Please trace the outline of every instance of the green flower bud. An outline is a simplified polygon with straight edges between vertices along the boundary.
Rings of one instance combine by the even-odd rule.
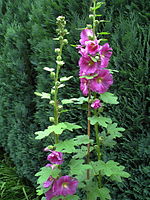
[[[90,29],[92,29],[92,25],[91,24],[87,24],[87,28]]]
[[[51,72],[50,75],[50,77],[54,79],[55,77],[55,72]]]
[[[61,109],[64,107],[62,105],[58,105],[58,109],[62,110]]]
[[[60,48],[56,48],[55,51],[56,53],[60,53]]]
[[[95,24],[99,24],[99,21],[97,20],[95,20]]]
[[[64,44],[68,44],[68,40],[66,39],[63,40]]]
[[[49,104],[54,105],[54,101],[52,99],[49,103]]]
[[[64,64],[64,62],[62,61],[56,61],[56,62],[59,66],[63,66]]]
[[[55,90],[52,89],[51,92],[52,96],[53,95],[55,94]]]
[[[59,40],[63,40],[63,36],[59,36]]]
[[[56,60],[57,58],[57,61],[61,61],[62,59],[62,57],[61,56],[57,56]]]
[[[90,14],[89,17],[91,19],[93,19],[94,15]]]
[[[49,121],[52,122],[54,122],[54,117],[49,117]]]

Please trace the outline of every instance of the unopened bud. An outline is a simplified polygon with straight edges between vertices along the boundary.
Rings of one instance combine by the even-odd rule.
[[[49,117],[49,121],[52,122],[54,122],[54,117]]]
[[[49,104],[54,105],[54,101],[52,99],[49,103]]]
[[[50,75],[51,78],[55,78],[55,72],[51,72]]]
[[[57,56],[56,60],[57,58],[57,61],[61,61],[62,59],[62,57],[61,56]]]
[[[58,105],[58,109],[62,110],[61,109],[64,107],[62,105]]]
[[[94,15],[90,14],[89,17],[91,19],[93,19]]]
[[[56,53],[60,53],[60,48],[56,48],[55,51]]]
[[[64,44],[68,44],[68,40],[66,39],[63,40]]]
[[[55,90],[52,89],[51,92],[52,96],[53,95],[55,94]]]
[[[92,25],[91,24],[87,24],[87,28],[90,29],[92,29]]]
[[[63,40],[63,36],[59,36],[59,40]]]
[[[95,24],[99,24],[99,21],[97,20],[95,20]]]
[[[94,58],[98,61],[100,58],[101,57],[97,56]]]

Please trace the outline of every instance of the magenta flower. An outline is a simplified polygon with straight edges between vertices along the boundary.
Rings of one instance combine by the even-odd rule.
[[[94,35],[92,30],[90,29],[85,29],[81,32],[80,37],[81,37],[80,41],[81,45],[85,45],[85,42],[92,39]]]
[[[69,176],[63,176],[61,177],[57,180],[54,182],[52,190],[56,192],[54,193],[58,196],[60,195],[64,196],[68,195],[72,195],[76,193],[76,189],[78,185],[78,181],[76,179]]]
[[[87,75],[93,73],[97,70],[97,67],[98,63],[93,61],[90,57],[91,56],[87,56],[85,57],[81,57],[79,60],[80,71],[81,71]]]
[[[112,74],[110,74],[109,70],[105,69],[101,69],[97,71],[96,70],[97,76],[93,78],[90,82],[90,89],[94,92],[100,93],[101,94],[107,91],[109,88],[113,83],[113,79]]]
[[[55,192],[54,193],[52,189],[48,190],[45,194],[46,198],[46,200],[50,200],[54,197],[57,196]]]
[[[98,99],[94,101],[91,105],[92,108],[95,109],[96,109],[102,106],[100,100],[98,100]]]
[[[55,151],[51,151],[52,153],[47,156],[47,160],[54,164],[58,164],[59,165],[63,163],[63,154],[60,152]]]
[[[50,187],[53,183],[55,179],[51,176],[47,179],[48,180],[43,183],[43,187],[46,188]]]
[[[93,40],[95,41],[90,40],[88,41],[86,41],[85,44],[86,45],[85,52],[86,52],[91,55],[93,56],[97,55],[95,54],[98,53],[100,49],[100,46],[98,44],[98,40]]]
[[[87,97],[89,90],[89,82],[91,81],[84,78],[80,78],[80,89],[85,97],[86,95]]]
[[[103,67],[107,67],[111,56],[112,54],[112,48],[110,48],[108,43],[105,43],[104,45],[100,47],[100,51],[101,65]]]

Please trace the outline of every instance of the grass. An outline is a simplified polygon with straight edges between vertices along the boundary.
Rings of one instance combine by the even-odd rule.
[[[3,200],[38,200],[38,198],[36,198],[36,195],[35,188],[25,182],[25,181],[18,177],[18,176],[16,172],[15,167],[10,160],[10,159],[0,148],[0,199]]]

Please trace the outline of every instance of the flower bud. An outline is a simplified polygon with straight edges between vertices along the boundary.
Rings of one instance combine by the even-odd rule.
[[[64,64],[64,62],[62,61],[56,61],[56,62],[59,66],[63,66]]]
[[[89,17],[91,19],[93,19],[94,15],[90,14]]]
[[[95,24],[99,24],[99,21],[97,20],[95,20]]]
[[[62,110],[61,109],[64,107],[62,105],[58,105],[58,109]]]
[[[50,75],[51,78],[55,78],[55,72],[51,72]]]
[[[90,29],[92,29],[92,25],[91,24],[87,24],[87,28]]]
[[[64,44],[68,44],[68,40],[66,39],[63,40]]]
[[[59,36],[59,40],[63,40],[63,36]]]
[[[55,90],[52,89],[51,92],[52,96],[53,95],[55,94]]]
[[[60,53],[60,48],[56,48],[55,51],[56,53]]]
[[[49,117],[49,121],[52,122],[54,122],[54,117]]]
[[[57,56],[56,60],[57,58],[57,61],[61,61],[62,59],[62,57],[61,56]]]
[[[49,103],[49,104],[54,105],[54,101],[52,99]]]

